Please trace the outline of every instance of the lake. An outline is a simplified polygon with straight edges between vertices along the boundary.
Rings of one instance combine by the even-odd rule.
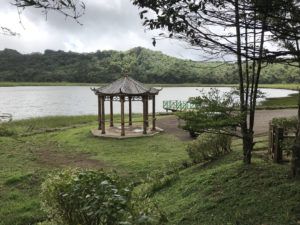
[[[22,119],[34,117],[61,115],[74,115],[97,114],[97,98],[90,89],[90,87],[82,86],[42,86],[34,87],[0,87],[0,112],[5,113],[10,113],[13,115],[13,119]],[[164,87],[157,97],[156,104],[157,112],[161,112],[165,111],[162,107],[164,100],[188,100],[189,97],[199,96],[200,90],[206,92],[210,90],[210,87]],[[292,90],[272,89],[261,89],[265,94],[266,97],[284,97],[297,92]],[[133,113],[142,113],[142,102],[133,102]],[[120,113],[120,102],[114,102],[114,113]],[[228,87],[219,87],[220,92],[226,92],[232,89]],[[106,102],[106,109],[109,110],[109,102]],[[125,109],[128,110],[127,103]]]

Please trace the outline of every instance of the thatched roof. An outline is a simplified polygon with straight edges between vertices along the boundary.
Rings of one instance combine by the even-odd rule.
[[[106,86],[105,86],[98,88],[92,89],[96,95],[125,95],[153,95],[157,95],[160,90],[155,88],[149,88],[147,87],[143,84],[139,82],[128,76],[125,76],[121,78]]]

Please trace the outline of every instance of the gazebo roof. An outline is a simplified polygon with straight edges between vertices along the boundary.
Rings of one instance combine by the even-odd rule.
[[[110,84],[106,86],[101,87],[92,89],[96,95],[144,95],[148,94],[149,95],[157,95],[160,90],[155,88],[149,88],[147,87],[143,84],[126,75]]]

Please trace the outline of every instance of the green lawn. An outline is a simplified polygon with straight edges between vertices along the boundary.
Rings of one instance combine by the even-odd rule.
[[[114,169],[131,180],[138,180],[145,174],[155,171],[162,171],[171,164],[180,162],[187,159],[187,156],[184,149],[186,144],[175,137],[167,134],[162,134],[152,137],[122,140],[117,140],[96,138],[91,135],[90,130],[96,127],[95,116],[81,116],[77,117],[51,117],[20,121],[12,122],[9,127],[5,126],[4,130],[13,130],[13,133],[9,133],[1,132],[14,136],[0,137],[0,225],[31,224],[45,219],[44,213],[40,211],[39,198],[39,189],[41,183],[49,172],[59,168],[68,167],[89,167],[96,168],[103,167],[107,170]],[[135,115],[134,119],[140,120],[139,116]]]
[[[97,168],[102,167],[106,170],[114,170],[131,181],[138,181],[145,178],[145,174],[156,173],[162,173],[172,167],[182,165],[182,161],[188,161],[188,157],[185,151],[186,142],[181,141],[171,134],[164,133],[151,137],[117,140],[96,138],[91,135],[90,130],[96,127],[95,116],[80,116],[78,117],[52,117],[12,122],[8,128],[4,126],[4,130],[11,129],[13,133],[3,133],[12,136],[0,137],[0,225],[20,225],[35,224],[39,221],[45,220],[46,216],[40,209],[39,195],[41,182],[46,178],[49,172],[66,167],[80,167]],[[233,152],[213,162],[202,165],[196,165],[186,169],[181,168],[179,176],[154,191],[152,198],[167,215],[170,224],[233,225],[239,224],[244,225],[260,224],[275,225],[299,224],[300,218],[300,181],[295,181],[289,178],[289,168],[288,164],[277,165],[268,160],[261,152],[267,145],[267,137],[258,137],[253,158],[253,164],[249,166],[242,165],[241,141],[234,141]],[[135,115],[135,120],[140,120],[139,115]]]

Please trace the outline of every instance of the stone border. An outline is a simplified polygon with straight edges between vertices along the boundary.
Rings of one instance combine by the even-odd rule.
[[[127,132],[125,135],[126,136],[120,136],[122,135],[118,133],[117,135],[113,134],[109,134],[109,129],[106,130],[106,134],[101,134],[101,130],[96,129],[92,129],[91,132],[93,136],[103,138],[120,139],[138,138],[143,137],[151,137],[160,133],[164,131],[164,130],[158,127],[156,127],[156,131],[153,131],[149,128],[148,127],[147,134],[143,134],[142,131],[138,133],[135,134],[131,133],[131,134]]]

